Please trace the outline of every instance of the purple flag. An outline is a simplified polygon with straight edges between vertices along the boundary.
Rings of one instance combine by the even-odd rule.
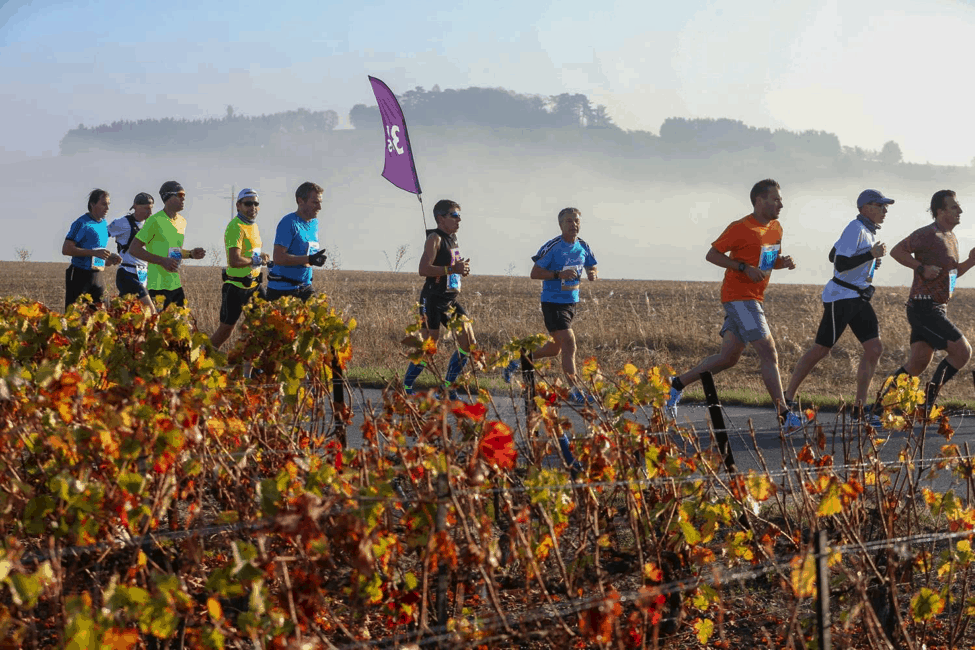
[[[377,100],[385,132],[385,163],[382,176],[401,189],[419,195],[421,191],[410,145],[404,115],[396,97],[386,84],[379,79],[368,76]]]

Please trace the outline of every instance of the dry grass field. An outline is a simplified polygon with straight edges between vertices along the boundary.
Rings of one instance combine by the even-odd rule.
[[[641,367],[666,364],[683,371],[717,350],[722,316],[718,283],[603,280],[592,283],[584,282],[575,324],[580,359],[595,356],[605,372],[615,372],[629,361]],[[422,281],[413,273],[383,273],[317,269],[315,286],[328,295],[337,313],[357,320],[351,376],[376,380],[401,376],[406,363],[401,341],[412,316]],[[490,353],[514,337],[522,337],[544,331],[538,303],[539,283],[523,277],[473,276],[465,279],[461,302],[473,317],[479,345]],[[776,284],[774,277],[764,302],[779,352],[783,384],[805,348],[812,344],[822,311],[819,286]],[[829,357],[818,366],[800,390],[806,401],[834,403],[839,399],[852,399],[860,346],[848,331]],[[23,295],[59,310],[63,307],[64,263],[0,262],[0,268],[6,278],[0,296]],[[879,287],[873,300],[880,319],[885,349],[872,389],[879,387],[880,378],[907,360],[909,333],[903,306],[908,290],[903,287]],[[216,329],[220,304],[220,268],[188,264],[183,268],[183,280],[189,303],[200,329],[208,333]],[[756,357],[749,350],[737,367],[717,376],[718,389],[726,401],[768,401],[758,370]],[[957,290],[948,313],[970,340],[975,333],[975,290],[964,288]],[[942,391],[943,402],[975,404],[972,375],[966,368]],[[109,293],[114,296],[114,272],[110,272]],[[941,355],[936,356],[925,377],[929,377]],[[487,383],[500,385],[499,373]]]

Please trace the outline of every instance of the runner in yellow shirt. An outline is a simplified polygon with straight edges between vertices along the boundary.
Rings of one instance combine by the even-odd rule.
[[[254,189],[246,188],[239,193],[236,206],[238,213],[229,223],[225,231],[225,245],[228,265],[223,274],[222,299],[218,328],[211,337],[211,342],[218,350],[231,335],[244,307],[255,294],[266,300],[266,294],[260,269],[270,260],[270,255],[262,250],[262,242],[256,220],[260,205],[258,193]]]

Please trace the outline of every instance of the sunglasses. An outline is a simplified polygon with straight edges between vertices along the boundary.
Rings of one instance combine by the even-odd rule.
[[[459,212],[453,212],[446,215],[446,216],[455,218],[459,218],[461,216]]]
[[[261,204],[257,201],[245,201],[241,203],[247,207],[259,206]]]

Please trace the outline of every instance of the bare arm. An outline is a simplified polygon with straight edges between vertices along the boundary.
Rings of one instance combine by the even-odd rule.
[[[904,266],[922,274],[922,277],[926,280],[933,280],[941,273],[941,267],[930,265],[925,265],[916,259],[910,247],[909,238],[906,238],[893,247],[889,255],[896,261]]]
[[[251,259],[243,256],[239,247],[235,247],[227,249],[228,265],[232,268],[243,268],[251,266]]]
[[[706,260],[715,265],[725,269],[731,269],[738,270],[740,262],[728,256],[712,246],[706,255]],[[753,282],[762,282],[765,278],[765,273],[756,267],[745,264],[744,274]]]
[[[571,268],[563,269],[560,271],[553,271],[544,268],[535,263],[530,274],[530,278],[536,280],[571,280],[576,279],[577,275],[576,271]]]
[[[106,266],[111,266],[119,263],[121,259],[118,255],[103,248],[99,249],[87,249],[79,247],[74,241],[65,238],[62,248],[62,254],[67,256],[76,257],[96,257],[106,261]]]
[[[418,274],[422,277],[438,277],[447,275],[454,273],[464,276],[469,275],[469,259],[461,260],[446,266],[434,266],[433,263],[441,242],[441,237],[434,233],[427,238],[418,266]]]

